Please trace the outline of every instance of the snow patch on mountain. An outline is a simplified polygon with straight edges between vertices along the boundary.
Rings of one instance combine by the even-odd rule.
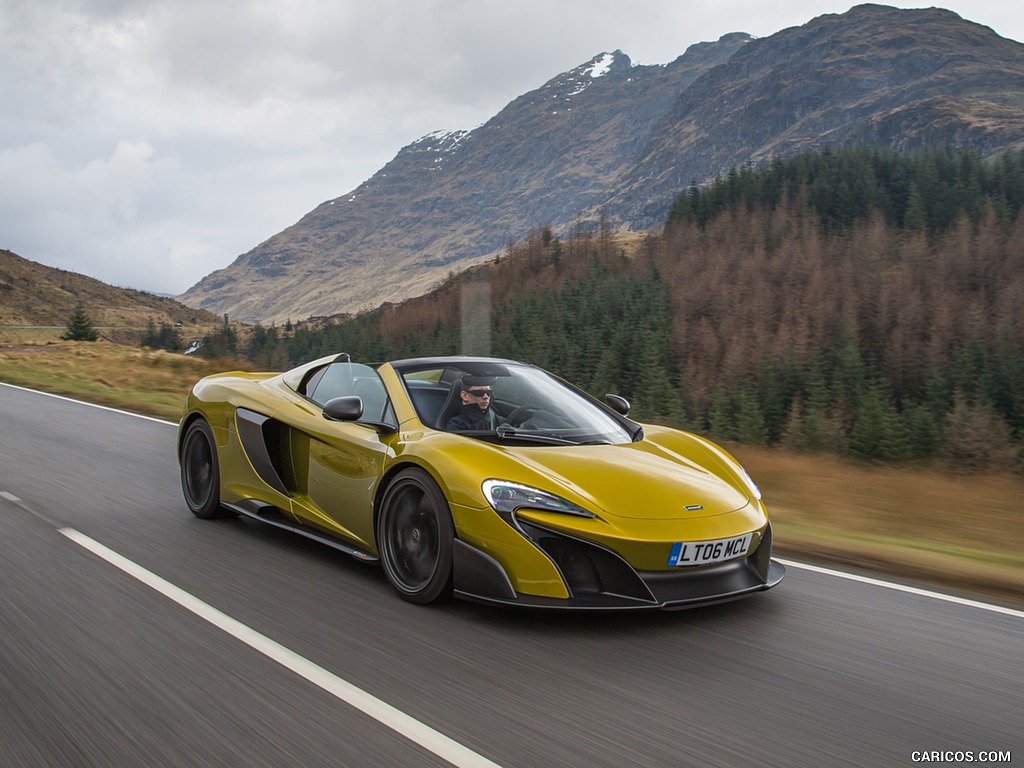
[[[604,53],[599,59],[595,59],[583,72],[593,79],[603,76],[609,72],[615,60],[615,55],[611,53]]]

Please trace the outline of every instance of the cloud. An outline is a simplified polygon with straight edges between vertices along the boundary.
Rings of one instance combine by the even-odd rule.
[[[81,165],[69,167],[63,164],[48,145],[37,143],[0,151],[0,208],[3,212],[5,247],[16,252],[38,251],[47,255],[47,263],[71,270],[89,272],[80,268],[80,244],[87,244],[91,251],[120,259],[126,266],[125,275],[143,281],[147,269],[139,264],[145,254],[133,253],[131,233],[144,231],[163,216],[156,203],[158,190],[173,183],[172,178],[180,166],[175,158],[155,156],[153,148],[144,141],[120,141],[107,157],[93,159]]]
[[[176,294],[292,223],[322,201],[350,192],[387,162],[403,146],[434,130],[474,128],[521,94],[605,51],[620,49],[642,64],[672,61],[690,45],[739,30],[763,37],[821,14],[846,12],[851,2],[783,0],[767,5],[746,0],[649,0],[637,5],[614,0],[518,0],[514,4],[483,0],[61,0],[57,2],[0,1],[0,245],[40,262],[93,275],[114,284]],[[958,0],[946,6],[1020,40],[1022,11],[1006,0]]]

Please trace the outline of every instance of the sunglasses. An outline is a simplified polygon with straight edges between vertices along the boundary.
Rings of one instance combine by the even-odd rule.
[[[467,393],[475,397],[492,396],[492,390],[488,389],[471,389],[469,390],[465,390]]]

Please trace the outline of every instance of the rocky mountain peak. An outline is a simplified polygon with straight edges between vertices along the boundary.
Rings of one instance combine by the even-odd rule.
[[[545,226],[559,233],[605,221],[620,229],[646,230],[660,226],[677,192],[748,162],[758,163],[809,149],[855,143],[907,148],[930,146],[976,147],[986,154],[1024,144],[1024,46],[941,9],[903,10],[877,5],[860,5],[843,14],[828,14],[762,39],[739,32],[694,45],[668,65],[636,65],[623,51],[604,52],[519,97],[476,130],[438,131],[411,143],[358,189],[322,204],[291,226],[201,281],[181,297],[185,302],[244,320],[279,321],[362,310],[422,293],[447,275],[502,252],[509,243]]]

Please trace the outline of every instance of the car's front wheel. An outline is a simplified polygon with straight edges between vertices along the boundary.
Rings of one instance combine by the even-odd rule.
[[[215,442],[211,427],[204,419],[198,419],[189,426],[182,441],[180,460],[181,480],[184,497],[189,508],[197,517],[206,519],[223,516],[225,512],[220,503],[220,488],[219,465]]]
[[[389,483],[383,497],[377,522],[377,540],[381,562],[388,580],[405,600],[419,604],[433,603],[450,597],[452,590],[452,560],[454,528],[448,503],[437,483],[423,470],[411,468],[400,472]]]

